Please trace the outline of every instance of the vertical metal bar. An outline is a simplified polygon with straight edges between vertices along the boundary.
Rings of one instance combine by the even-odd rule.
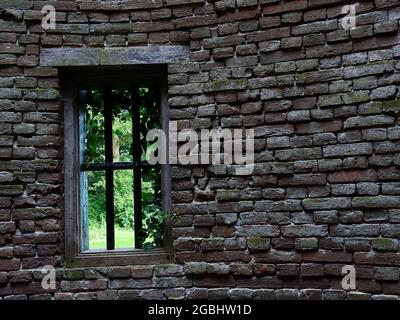
[[[110,167],[106,169],[106,223],[107,245],[107,250],[113,250],[115,247],[114,220],[114,192],[113,173],[113,169]],[[113,160],[112,135],[112,121],[113,117],[112,112],[111,88],[108,84],[104,88],[104,99],[105,139],[105,162],[112,164]]]
[[[135,246],[138,249],[142,247],[143,240],[142,223],[142,210],[141,187],[141,169],[139,166],[135,166],[133,172],[134,175],[133,180],[134,206]],[[133,146],[133,160],[135,163],[139,163],[141,159],[140,130],[140,99],[139,86],[135,84],[132,88],[132,124]]]

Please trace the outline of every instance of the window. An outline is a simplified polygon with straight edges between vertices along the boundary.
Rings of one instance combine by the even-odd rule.
[[[148,66],[144,69],[132,68],[128,71],[104,69],[100,71],[94,70],[64,71],[62,75],[63,83],[65,119],[65,205],[66,227],[66,250],[67,262],[74,265],[86,265],[148,263],[160,262],[171,257],[169,227],[169,169],[167,165],[150,165],[146,160],[146,151],[150,145],[146,140],[146,133],[152,128],[161,128],[168,132],[167,127],[166,73],[163,67],[155,66]]]

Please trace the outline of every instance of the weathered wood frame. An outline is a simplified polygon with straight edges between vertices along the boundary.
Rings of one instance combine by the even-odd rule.
[[[147,264],[165,263],[173,261],[172,230],[171,216],[167,217],[165,224],[164,248],[147,250],[139,249],[123,250],[95,251],[81,252],[80,207],[80,199],[79,195],[80,183],[79,138],[79,107],[77,101],[79,84],[88,82],[104,84],[113,80],[137,82],[142,81],[149,81],[156,82],[160,88],[161,108],[161,127],[168,135],[168,125],[169,121],[168,106],[167,74],[166,65],[149,65],[147,66],[101,67],[90,67],[68,68],[60,71],[62,86],[62,94],[64,105],[64,183],[65,243],[65,251],[66,265],[70,267],[116,265]],[[164,212],[171,212],[171,182],[170,169],[169,165],[161,165],[162,199]]]

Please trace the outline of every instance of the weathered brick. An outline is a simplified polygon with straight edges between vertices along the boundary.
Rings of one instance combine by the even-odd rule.
[[[303,225],[294,225],[292,226],[285,226],[282,228],[282,232],[284,236],[291,237],[319,237],[326,236],[328,231],[326,226]]]
[[[354,197],[352,203],[353,207],[362,208],[396,208],[398,205],[400,198],[400,197],[396,196],[389,196],[379,195],[381,196]]]
[[[307,210],[320,210],[339,209],[343,209],[350,208],[351,206],[351,198],[344,197],[341,197],[337,198],[309,198],[302,200],[302,206]]]
[[[323,152],[325,157],[347,156],[354,155],[365,155],[372,154],[372,145],[369,143],[359,143],[357,144],[341,144],[329,146],[324,146],[323,148]]]

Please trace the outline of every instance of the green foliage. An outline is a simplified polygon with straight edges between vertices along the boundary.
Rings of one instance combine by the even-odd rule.
[[[129,111],[123,109],[120,114],[114,117],[113,122],[113,137],[118,139],[119,147],[119,153],[120,157],[119,162],[127,162],[132,161],[133,146],[132,141],[132,117]]]
[[[143,227],[144,236],[143,239],[143,243],[146,248],[154,246],[160,246],[162,242],[163,230],[165,218],[165,214],[163,210],[162,212],[160,201],[156,197],[156,195],[152,181],[144,182],[143,181],[142,185]]]
[[[134,224],[133,195],[133,174],[132,170],[119,170],[114,172],[114,199],[115,221],[118,226],[129,229],[133,229]]]
[[[97,226],[105,224],[105,210],[106,206],[105,188],[105,177],[103,172],[98,171],[86,172],[88,183],[88,206],[89,224]]]
[[[142,213],[143,219],[142,223],[143,229],[140,235],[144,248],[161,246],[162,242],[165,214],[162,210],[161,199],[161,184],[159,168],[142,169]],[[105,162],[104,149],[104,134],[103,97],[101,89],[87,90],[82,100],[82,114],[86,136],[84,159],[85,163],[101,163]],[[120,87],[112,90],[113,112],[113,133],[118,139],[120,146],[119,151],[120,161],[127,162],[132,161],[132,151],[134,147],[132,143],[132,136],[131,93],[127,88]],[[124,230],[134,230],[133,170],[114,170],[114,206],[116,226]],[[89,224],[93,230],[105,229],[105,173],[100,171],[87,172],[88,182],[88,204]],[[141,142],[142,154],[145,155],[148,144],[145,139],[146,134],[149,129],[159,127],[159,117],[157,101],[154,92],[148,88],[141,88],[140,93],[142,104],[140,108],[141,127],[136,129],[141,130]]]
[[[104,117],[103,110],[104,106],[103,99],[103,95],[101,90],[83,90],[80,95],[82,115],[84,119],[85,133],[86,142],[84,145],[84,159],[85,163],[101,163],[105,161],[104,126]]]

